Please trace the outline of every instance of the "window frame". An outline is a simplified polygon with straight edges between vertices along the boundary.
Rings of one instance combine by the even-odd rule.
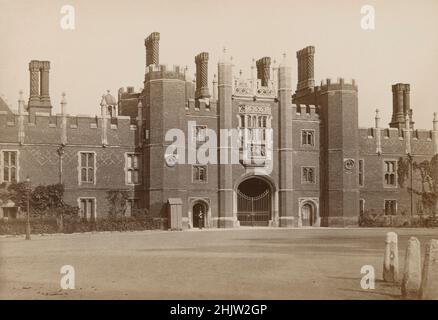
[[[207,183],[208,181],[208,166],[206,165],[192,165],[192,183]],[[201,180],[195,179],[195,168],[197,167],[201,167],[205,168],[205,180]]]
[[[315,138],[316,133],[315,129],[301,129],[300,132],[300,143],[302,147],[315,147],[316,141],[316,136]],[[303,136],[304,132],[311,132],[312,134],[312,144],[303,143]]]
[[[5,152],[15,152],[16,154],[15,174],[16,178],[15,181],[17,184],[20,180],[19,181],[20,161],[19,163],[20,151],[17,149],[3,149],[1,150],[0,159],[0,180],[1,182],[10,183],[15,182],[10,179],[6,181],[4,176],[5,162]],[[9,175],[10,173],[10,168],[9,170]]]
[[[300,175],[301,173],[301,184],[309,184],[311,185],[316,184],[317,180],[316,173],[316,167],[314,166],[301,166]],[[304,178],[304,169],[312,169],[313,171],[313,181],[305,181]]]
[[[194,143],[203,143],[207,142],[207,132],[208,126],[203,124],[195,124],[197,125],[192,125],[192,138]],[[198,139],[197,128],[200,127],[204,129],[205,131],[204,138],[205,139],[201,140]]]
[[[77,156],[78,154],[78,185],[96,185],[97,169],[97,153],[94,151],[84,151],[80,150],[82,151],[78,151]],[[82,181],[82,176],[81,171],[82,173],[81,155],[83,154],[93,154],[93,180],[92,182],[86,181]],[[90,167],[88,165],[87,168],[87,172]],[[87,176],[88,178],[88,173]]]
[[[383,187],[386,188],[398,188],[398,177],[397,173],[398,167],[398,159],[388,158],[382,160],[382,179]],[[393,174],[394,176],[394,184],[387,184],[386,181],[385,176],[386,178],[386,174]],[[394,170],[395,171],[391,172],[386,171],[386,163],[388,162],[393,162],[394,164]]]
[[[81,216],[81,220],[85,218],[86,221],[96,221],[97,219],[97,201],[96,197],[78,197],[77,200],[78,205]],[[93,205],[93,209],[94,217],[91,216],[91,214],[89,218],[86,214],[84,218],[84,216],[82,211],[81,204],[82,200],[91,200]]]
[[[384,198],[383,203],[384,216],[397,216],[398,208],[398,201],[395,199],[385,199]],[[386,204],[388,201],[395,202],[395,210],[394,214],[387,214],[386,211]]]
[[[141,185],[142,183],[141,175],[142,161],[141,153],[135,152],[125,152],[125,169],[124,167],[125,175],[125,184],[128,185],[132,186]],[[129,168],[128,166],[128,162],[130,156],[136,156],[137,158],[137,169]],[[129,182],[129,172],[131,171],[135,171],[135,169],[138,173],[138,179],[137,183]]]

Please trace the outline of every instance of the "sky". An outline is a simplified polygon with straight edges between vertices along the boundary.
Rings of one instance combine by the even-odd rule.
[[[26,101],[29,96],[29,77],[28,64],[30,60],[51,60],[50,93],[55,114],[60,112],[61,92],[66,92],[68,114],[98,114],[101,95],[109,89],[115,97],[119,87],[133,86],[138,89],[143,85],[145,61],[144,39],[153,31],[160,32],[160,63],[188,66],[190,75],[195,73],[194,55],[206,50],[210,54],[209,69],[210,79],[217,70],[217,64],[224,46],[233,58],[235,75],[242,69],[244,76],[250,77],[250,61],[267,55],[279,61],[285,52],[292,66],[294,88],[296,84],[296,51],[308,45],[315,45],[315,80],[318,85],[322,79],[343,77],[347,80],[354,78],[359,86],[359,125],[363,127],[374,126],[375,109],[379,107],[383,125],[389,123],[392,112],[392,98],[391,85],[398,82],[411,83],[411,103],[417,128],[432,129],[432,112],[438,112],[438,0],[407,1],[403,0],[210,0],[92,0],[0,0],[0,92],[16,110],[19,90],[23,90]],[[62,30],[60,22],[63,16],[60,9],[65,5],[72,5],[75,10],[75,30]],[[372,5],[375,11],[375,30],[361,29],[361,8],[365,5]]]

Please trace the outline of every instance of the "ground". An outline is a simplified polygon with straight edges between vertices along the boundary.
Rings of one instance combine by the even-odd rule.
[[[423,248],[429,239],[438,238],[438,229],[334,229],[328,228],[306,229],[243,228],[236,230],[197,230],[180,232],[152,231],[119,233],[113,232],[60,235],[33,235],[32,240],[27,242],[23,237],[0,237],[0,299],[228,299],[400,299],[400,290],[398,286],[381,281],[385,236],[389,230],[399,233],[399,247],[400,267],[402,271],[407,241],[411,235],[418,237]],[[60,268],[64,265],[71,265],[75,268],[76,290],[60,290]],[[363,290],[360,285],[361,275],[360,270],[363,265],[374,265],[376,276],[376,288],[372,290]]]

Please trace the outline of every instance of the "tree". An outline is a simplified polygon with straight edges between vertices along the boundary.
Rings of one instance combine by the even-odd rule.
[[[9,184],[5,184],[6,191],[5,195],[7,198],[7,200],[10,200],[15,203],[15,205],[21,209],[21,210],[25,210],[27,206],[27,196],[29,191],[26,182],[14,182]]]
[[[420,163],[413,162],[413,169],[418,172],[421,179],[421,190],[411,190],[416,194],[420,196],[424,208],[427,208],[432,214],[434,218],[438,212],[438,154],[433,156],[431,160],[425,160]]]
[[[116,190],[111,190],[107,192],[107,198],[111,205],[109,213],[111,217],[123,216],[126,210],[126,206],[128,197],[129,197],[128,192],[124,191]]]
[[[28,193],[30,191],[30,206],[32,213],[41,217],[49,215],[55,216],[57,218],[60,229],[62,232],[64,216],[74,215],[78,213],[78,208],[66,204],[63,199],[64,193],[64,184],[56,184],[44,186],[45,185],[40,185],[30,190],[27,189],[26,182],[14,182],[9,184],[4,183],[0,185],[0,201],[3,202],[10,200],[18,207],[22,210],[26,210]]]

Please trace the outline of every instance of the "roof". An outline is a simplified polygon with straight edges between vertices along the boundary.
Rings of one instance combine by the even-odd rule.
[[[112,95],[111,95],[109,90],[108,89],[107,93],[102,96],[101,106],[104,105],[112,106],[117,105],[117,101],[116,98]]]
[[[12,112],[9,107],[5,100],[0,96],[0,112],[2,111],[6,111],[8,113],[12,113]]]

